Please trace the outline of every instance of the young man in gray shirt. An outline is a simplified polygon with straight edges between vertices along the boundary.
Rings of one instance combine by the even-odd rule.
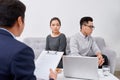
[[[103,55],[97,45],[93,38],[92,39],[91,34],[92,32],[94,27],[93,24],[93,19],[90,17],[83,17],[82,19],[81,17],[80,24],[80,32],[77,33],[71,37],[70,42],[70,47],[71,55],[87,56],[91,56],[98,57],[98,62],[100,69],[102,66],[103,65],[108,65],[108,61],[107,56]]]

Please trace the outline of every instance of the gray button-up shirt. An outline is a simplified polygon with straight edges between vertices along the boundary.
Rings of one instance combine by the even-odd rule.
[[[97,52],[101,52],[93,38],[90,36],[85,37],[80,31],[79,33],[77,33],[70,38],[70,47],[71,55],[76,55],[87,56],[96,55]]]

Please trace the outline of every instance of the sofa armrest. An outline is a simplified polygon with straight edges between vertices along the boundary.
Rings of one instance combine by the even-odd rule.
[[[114,74],[116,62],[116,56],[117,56],[115,51],[114,51],[111,49],[107,47],[105,47],[102,49],[102,53],[106,55],[108,58],[110,67],[110,71],[113,75]]]

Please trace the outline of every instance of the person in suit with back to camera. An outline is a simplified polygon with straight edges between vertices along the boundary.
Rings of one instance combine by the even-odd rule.
[[[24,19],[26,7],[25,6],[21,1],[17,0],[0,0],[0,80],[36,80],[36,78],[34,74],[35,65],[34,62],[34,53],[32,49],[23,43],[15,39],[17,38],[14,38],[20,36],[23,31],[24,27]],[[56,80],[57,74],[53,71],[50,68],[50,75],[47,77],[50,77],[50,80]]]
[[[96,43],[91,35],[93,31],[94,27],[93,25],[93,21],[92,17],[90,17],[84,16],[86,17],[82,17],[80,21],[80,32],[77,33],[71,37],[70,42],[70,47],[71,55],[84,56],[88,56],[97,57],[98,59],[99,68],[101,68],[103,64],[104,65],[108,65],[108,59],[106,55],[103,55]]]
[[[52,33],[47,36],[46,41],[46,50],[57,51],[62,51],[65,53],[62,55],[66,55],[66,50],[65,52],[66,48],[66,44],[67,45],[66,41],[66,37],[65,34],[64,34],[60,32],[61,22],[59,18],[57,17],[53,17],[50,21],[50,27],[52,31]],[[58,65],[57,70],[58,72],[62,70],[59,69],[64,67],[63,66],[62,59],[61,59],[59,64]]]

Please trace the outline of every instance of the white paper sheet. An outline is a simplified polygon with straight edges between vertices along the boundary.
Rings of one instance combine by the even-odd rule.
[[[36,69],[35,70],[35,74],[38,79],[43,80],[49,80],[49,76],[50,70],[49,72],[50,68],[53,70],[55,70],[57,66],[58,65],[61,58],[63,54],[63,52],[51,51],[42,51],[42,52],[38,58],[35,62]]]

